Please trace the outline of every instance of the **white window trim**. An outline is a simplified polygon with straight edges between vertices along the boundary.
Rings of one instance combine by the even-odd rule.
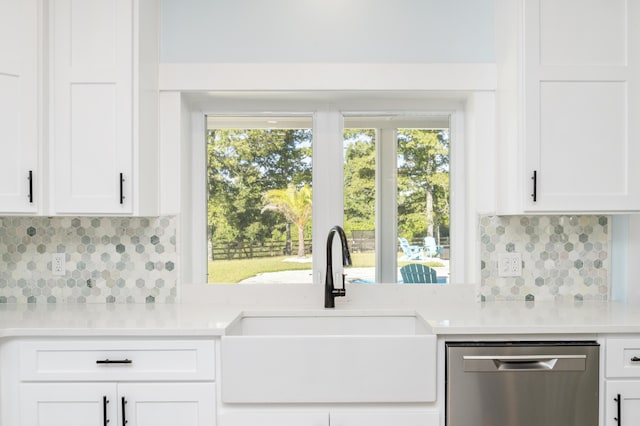
[[[468,219],[465,215],[465,166],[464,108],[459,102],[444,102],[444,108],[432,105],[417,107],[415,102],[409,102],[410,110],[397,108],[398,102],[381,100],[369,103],[377,109],[368,111],[362,109],[361,101],[353,102],[354,107],[343,101],[344,105],[329,104],[317,106],[318,102],[313,100],[295,103],[277,102],[277,98],[271,103],[261,100],[259,109],[248,100],[233,104],[232,109],[206,108],[191,113],[191,171],[188,182],[182,182],[183,196],[181,201],[183,217],[181,235],[190,239],[181,245],[191,250],[183,250],[182,264],[190,270],[182,272],[181,281],[195,284],[207,282],[206,196],[205,167],[206,115],[269,115],[263,111],[268,110],[269,114],[288,115],[312,114],[314,123],[313,140],[313,206],[331,206],[331,209],[313,209],[313,283],[320,284],[324,283],[326,235],[331,226],[343,224],[343,133],[343,116],[358,110],[358,114],[383,115],[433,115],[450,117],[451,158],[450,192],[451,196],[451,254],[450,275],[452,284],[465,283],[465,227]],[[387,251],[381,243],[376,252],[376,282],[396,282],[390,278],[395,270],[396,254],[388,243]],[[395,208],[385,212],[377,211],[376,232],[385,232],[375,237],[377,241],[396,241],[397,232]],[[395,187],[382,176],[377,176],[377,205],[386,203],[392,197],[395,205]],[[381,173],[380,156],[392,156],[393,160],[387,164],[391,170],[382,169],[382,173],[395,175],[395,144],[385,144],[391,151],[377,152],[377,173]],[[341,279],[342,267],[334,258],[334,280]],[[381,226],[392,222],[395,226]]]

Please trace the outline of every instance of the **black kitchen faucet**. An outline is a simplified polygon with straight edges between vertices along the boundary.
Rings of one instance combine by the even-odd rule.
[[[346,292],[345,287],[345,274],[342,275],[342,288],[335,289],[333,278],[332,263],[332,248],[333,236],[337,233],[341,241],[342,253],[342,260],[343,266],[351,266],[351,259],[347,243],[347,239],[344,231],[342,227],[336,225],[330,229],[327,239],[326,254],[326,265],[325,288],[325,308],[335,308],[335,297],[340,297],[345,296]]]

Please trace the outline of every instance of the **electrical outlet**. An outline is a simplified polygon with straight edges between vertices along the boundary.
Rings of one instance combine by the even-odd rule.
[[[65,253],[54,253],[52,256],[52,271],[53,275],[61,275],[59,276],[65,275],[66,271],[65,258]]]
[[[498,276],[503,277],[516,277],[522,275],[522,258],[520,253],[510,252],[512,253],[504,253],[498,254]]]

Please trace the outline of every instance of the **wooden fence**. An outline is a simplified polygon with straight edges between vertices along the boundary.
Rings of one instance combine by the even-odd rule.
[[[210,253],[213,253],[212,260],[219,260],[246,259],[270,257],[289,255],[297,255],[297,241],[293,241],[289,253],[287,250],[285,242],[281,241],[269,241],[259,242],[255,241],[249,242],[236,241],[234,242],[217,242],[213,244],[209,244]],[[305,254],[311,254],[311,240],[305,240]]]
[[[297,241],[293,241],[289,252],[287,252],[285,242],[281,241],[248,242],[236,241],[234,242],[217,242],[212,245],[209,242],[209,247],[210,251],[213,255],[212,260],[222,260],[245,259],[272,257],[289,255],[294,256],[297,254]],[[349,247],[352,252],[370,252],[375,251],[375,242],[374,231],[352,231],[352,235],[349,239]],[[440,243],[444,248],[444,252],[441,257],[445,259],[449,259],[449,243],[448,238],[443,238]],[[312,250],[312,240],[305,240],[305,254],[311,254]],[[417,239],[410,242],[411,244],[420,245],[424,244],[424,239]]]

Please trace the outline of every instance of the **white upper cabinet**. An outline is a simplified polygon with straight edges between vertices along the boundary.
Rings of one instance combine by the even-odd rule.
[[[153,214],[157,211],[155,185],[157,170],[156,142],[157,124],[158,2],[154,0],[53,0],[49,2],[50,24],[50,144],[52,179],[52,209],[55,214]]]
[[[53,119],[52,142],[55,212],[60,213],[132,213],[132,183],[132,88],[133,8],[130,0],[56,0],[51,2],[52,26],[52,92],[51,115]]]
[[[509,1],[497,0],[498,112],[499,163],[504,171],[499,186],[499,213],[518,213],[524,211],[640,211],[640,168],[635,165],[640,155],[640,62],[640,2],[621,0],[533,0]]]
[[[38,198],[35,192],[41,186],[42,176],[38,167],[38,93],[37,89],[38,45],[38,8],[35,0],[0,0],[0,193],[0,213],[33,213],[37,211]]]

